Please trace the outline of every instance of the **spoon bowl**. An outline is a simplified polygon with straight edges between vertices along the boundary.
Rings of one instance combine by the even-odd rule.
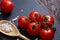
[[[24,40],[30,40],[30,39],[24,36],[20,33],[15,25],[9,21],[5,20],[1,20],[0,23],[0,25],[4,23],[7,23],[12,26],[9,26],[13,29],[12,30],[11,32],[6,32],[1,29],[0,28],[0,32],[6,35],[14,37],[19,37],[23,39]]]

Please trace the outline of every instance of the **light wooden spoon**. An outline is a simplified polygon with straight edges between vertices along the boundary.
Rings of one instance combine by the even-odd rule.
[[[11,25],[11,27],[13,30],[12,31],[8,33],[4,31],[1,29],[0,28],[0,32],[4,34],[9,36],[16,37],[16,36],[22,38],[24,40],[30,40],[30,39],[24,36],[20,33],[15,25],[9,21],[5,20],[1,20],[0,23],[0,24],[7,23],[10,25]]]

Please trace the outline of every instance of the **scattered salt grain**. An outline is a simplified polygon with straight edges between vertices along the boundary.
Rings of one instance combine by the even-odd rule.
[[[25,10],[21,9],[21,13],[22,12]]]
[[[19,40],[19,38],[16,39]]]
[[[0,11],[0,16],[2,14]]]
[[[38,38],[34,39],[37,40],[38,40]]]
[[[13,22],[17,20],[19,17],[18,15],[17,17],[16,17],[13,19],[12,20]]]

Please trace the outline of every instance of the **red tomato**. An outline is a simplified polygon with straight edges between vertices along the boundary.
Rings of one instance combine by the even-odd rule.
[[[40,30],[40,25],[34,22],[30,23],[29,22],[27,29],[28,34],[32,36],[37,36]]]
[[[28,23],[30,22],[29,18],[25,16],[21,16],[20,18],[19,16],[18,23],[18,24],[20,28],[25,28],[23,29],[27,28]]]
[[[0,3],[0,11],[1,9],[1,1]]]
[[[55,33],[53,29],[41,29],[40,34],[40,38],[43,40],[53,40],[54,34]]]
[[[47,26],[51,28],[54,23],[54,18],[50,15],[46,14],[41,18],[43,18],[42,27],[45,28],[43,27]]]
[[[14,6],[13,2],[10,0],[2,0],[1,4],[1,8],[2,12],[7,14],[11,12],[13,10]]]
[[[0,4],[0,9],[1,7],[1,2]]]
[[[34,11],[32,11],[29,16],[30,20],[35,21],[40,21],[41,23],[42,19],[42,16],[41,18],[40,12]]]

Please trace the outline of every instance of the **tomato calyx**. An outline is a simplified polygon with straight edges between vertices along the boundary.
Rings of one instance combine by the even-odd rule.
[[[48,32],[49,28],[49,27],[45,26],[45,28]]]
[[[45,27],[45,28],[48,32],[49,28],[44,21]]]
[[[36,19],[38,16],[38,14],[35,14]]]
[[[53,27],[54,32],[57,30],[55,29],[57,28]]]
[[[36,30],[36,26],[34,24],[32,27],[33,30]]]
[[[41,22],[38,22],[36,23],[41,25]]]
[[[45,22],[49,19],[47,17],[44,17],[44,22]]]
[[[27,18],[24,19],[28,21],[26,22],[30,22],[31,21]]]

